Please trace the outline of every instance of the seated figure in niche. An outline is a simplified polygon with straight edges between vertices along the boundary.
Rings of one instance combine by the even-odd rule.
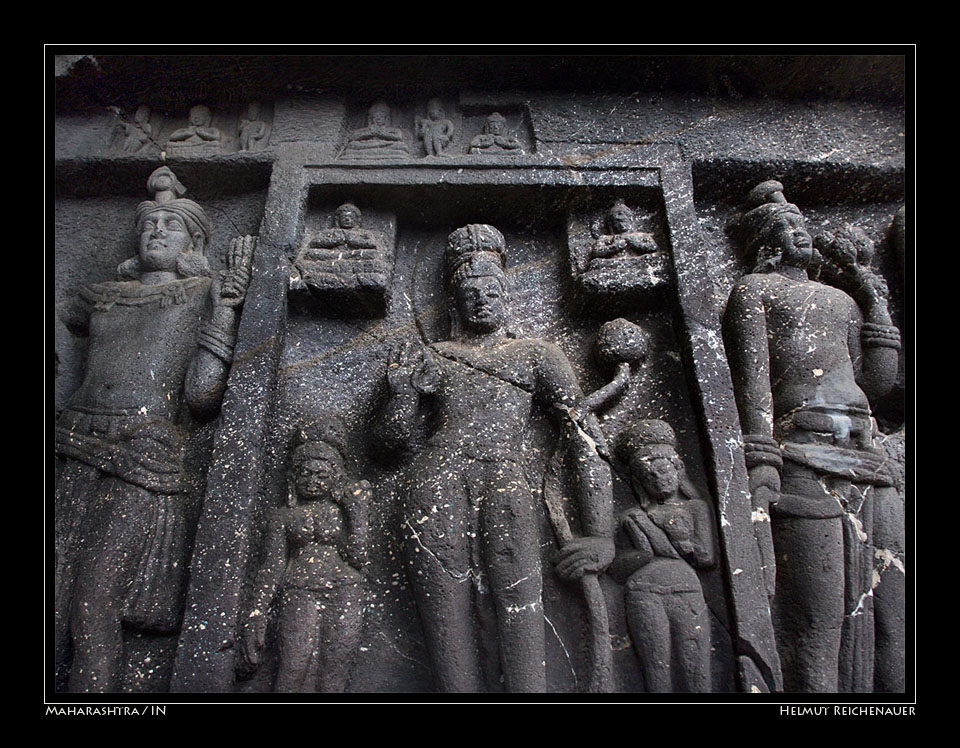
[[[391,109],[384,101],[378,101],[369,109],[367,126],[352,132],[345,150],[341,156],[342,159],[356,160],[397,158],[410,156],[408,147],[404,141],[403,130],[391,124]]]
[[[498,112],[493,112],[487,119],[483,127],[483,132],[472,139],[469,148],[469,153],[473,154],[494,155],[523,155],[524,151],[522,144],[518,138],[505,134],[506,119]]]
[[[203,105],[198,105],[191,108],[189,115],[189,123],[187,127],[175,130],[169,137],[168,148],[173,150],[184,149],[220,150],[222,136],[220,130],[212,125],[212,114],[210,109]]]
[[[332,250],[342,250],[383,249],[383,238],[378,232],[362,228],[362,214],[358,207],[351,203],[344,203],[337,208],[334,214],[334,228],[320,230],[309,242],[309,247]]]
[[[631,483],[640,505],[623,513],[621,525],[633,548],[617,558],[610,572],[619,580],[625,580],[625,609],[631,638],[640,662],[647,691],[653,693],[711,692],[711,657],[710,616],[695,568],[708,568],[716,565],[716,544],[713,514],[708,503],[700,498],[686,476],[682,461],[676,451],[676,437],[671,427],[660,419],[635,422],[619,450],[629,466]]]
[[[264,140],[266,135],[267,125],[261,118],[261,108],[259,102],[251,102],[245,114],[240,120],[238,137],[240,149],[244,151],[260,150],[265,144]]]
[[[362,213],[353,203],[344,203],[334,212],[334,226],[317,232],[297,255],[291,275],[291,289],[302,289],[306,286],[316,291],[337,287],[352,286],[385,286],[389,274],[388,255],[383,234],[362,227]]]
[[[636,256],[656,252],[659,248],[651,233],[637,231],[636,218],[632,210],[622,201],[617,201],[606,214],[606,228],[609,233],[598,236],[590,248],[589,259]]]
[[[266,639],[268,613],[275,600],[279,599],[278,624],[279,663],[274,692],[342,693],[347,690],[353,662],[362,635],[365,588],[363,572],[368,544],[368,512],[372,496],[368,481],[353,481],[345,472],[341,422],[329,418],[302,432],[292,455],[288,504],[270,512],[262,564],[256,577],[254,594],[250,606],[241,615],[239,672],[248,674],[258,668]]]
[[[874,546],[878,529],[884,535],[897,525],[898,497],[879,445],[869,403],[891,391],[897,375],[900,339],[880,290],[853,261],[846,264],[851,276],[850,293],[810,278],[818,255],[799,208],[785,199],[782,184],[771,179],[751,190],[732,228],[754,269],[733,287],[724,316],[724,341],[731,369],[744,442],[756,536],[765,572],[786,690],[804,692],[861,692],[874,690],[874,616],[893,627],[884,638],[902,641],[903,602],[892,582],[875,589]]]
[[[171,170],[163,166],[150,176],[147,187],[155,197],[136,208],[139,253],[118,267],[119,281],[90,284],[57,310],[70,332],[89,338],[84,379],[58,420],[55,436],[60,465],[56,484],[56,651],[58,678],[69,676],[69,691],[119,692],[124,686],[124,635],[128,630],[162,636],[178,632],[183,610],[189,554],[199,510],[196,477],[182,457],[200,420],[217,414],[231,368],[241,309],[250,280],[255,238],[234,239],[227,254],[225,271],[215,275],[205,255],[212,229],[202,206],[180,196],[184,189]]]
[[[117,126],[117,130],[119,149],[124,153],[137,153],[149,146],[153,141],[153,131],[149,121],[151,111],[148,105],[140,105],[135,113],[133,122],[122,121]]]
[[[454,134],[454,124],[446,118],[442,100],[434,98],[427,104],[428,118],[417,118],[417,136],[423,141],[427,156],[445,156],[444,151],[451,141]]]

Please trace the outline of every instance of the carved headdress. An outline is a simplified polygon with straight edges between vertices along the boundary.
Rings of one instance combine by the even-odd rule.
[[[176,268],[179,275],[184,278],[207,276],[213,275],[210,264],[203,252],[209,244],[212,233],[210,223],[203,209],[196,202],[182,197],[186,189],[169,167],[163,166],[152,172],[147,182],[147,190],[154,194],[154,199],[141,202],[136,209],[135,224],[139,229],[146,217],[156,211],[163,210],[176,214],[183,220],[191,237],[195,237],[198,232],[203,236],[201,251],[182,253],[177,259]],[[142,269],[139,255],[122,262],[116,270],[121,280],[140,279]]]
[[[767,239],[769,230],[774,227],[782,216],[793,215],[802,218],[802,213],[796,205],[788,202],[784,196],[782,183],[775,180],[768,180],[754,187],[747,195],[744,206],[744,211],[731,226],[731,231],[744,247],[748,264],[755,263]]]
[[[209,244],[211,233],[210,222],[201,206],[192,200],[181,197],[187,190],[170,169],[165,166],[157,169],[148,178],[147,189],[154,194],[154,200],[142,201],[136,211],[136,226],[140,225],[142,220],[149,214],[158,210],[166,210],[177,214],[185,221],[191,235],[201,232],[204,238],[204,246]]]
[[[675,467],[679,476],[679,494],[686,499],[700,498],[697,490],[687,476],[684,464],[676,448],[677,440],[674,430],[667,422],[659,419],[634,421],[620,440],[618,451],[622,459],[630,465],[634,459],[648,459],[667,458]],[[644,507],[650,501],[643,488],[637,488],[635,483],[635,489]]]
[[[447,283],[451,284],[457,279],[470,276],[503,275],[506,263],[505,250],[505,240],[501,232],[493,226],[485,224],[470,224],[456,230],[449,235],[444,259]]]
[[[621,453],[625,459],[629,460],[633,455],[640,455],[646,457],[668,457],[672,459],[677,459],[676,446],[677,442],[675,432],[667,422],[657,419],[637,420],[630,426],[621,443]]]

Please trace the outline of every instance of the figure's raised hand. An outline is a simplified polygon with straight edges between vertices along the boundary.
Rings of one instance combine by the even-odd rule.
[[[249,236],[237,237],[232,241],[226,257],[226,269],[220,273],[219,296],[219,303],[231,306],[238,306],[243,303],[251,279],[252,269],[252,259],[257,243],[257,237]]]
[[[413,390],[421,394],[428,394],[434,392],[439,381],[439,369],[431,353],[417,342],[403,341],[392,350],[386,375],[389,388],[393,393],[397,394]]]

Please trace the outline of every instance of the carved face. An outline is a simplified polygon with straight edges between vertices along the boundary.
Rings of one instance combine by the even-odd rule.
[[[339,467],[335,461],[318,457],[309,457],[300,461],[296,468],[295,477],[297,495],[302,499],[317,499],[329,495],[334,481],[339,473]]]
[[[349,229],[358,228],[361,224],[361,216],[359,210],[352,206],[341,206],[336,213],[336,218],[337,224],[340,228]]]
[[[639,482],[644,491],[652,501],[661,502],[676,493],[679,487],[680,477],[677,467],[673,460],[665,456],[641,456],[637,455],[631,461],[631,472],[634,480]]]
[[[482,333],[492,333],[501,328],[506,322],[506,301],[504,288],[501,279],[494,275],[485,275],[477,277],[467,277],[460,280],[456,287],[456,302],[461,320],[468,329]]]
[[[369,110],[368,119],[368,124],[381,127],[388,125],[390,120],[390,111],[388,107],[375,105]]]
[[[428,109],[428,116],[435,121],[442,119],[444,116],[444,108],[441,102],[435,100],[430,102]]]
[[[805,269],[809,266],[813,256],[813,245],[812,238],[806,229],[803,217],[791,213],[780,216],[771,230],[772,243],[782,251],[782,260],[784,264]]]
[[[177,258],[183,253],[193,251],[195,247],[194,241],[184,220],[176,213],[162,209],[148,213],[142,220],[139,227],[140,237],[139,256],[144,269],[150,271],[169,271],[175,269]]]
[[[486,132],[492,135],[499,136],[503,134],[504,126],[504,120],[497,117],[492,117],[487,120],[486,127]]]
[[[190,111],[189,118],[190,125],[195,127],[202,126],[208,126],[212,118],[210,111],[207,107],[203,106],[192,107]]]
[[[619,234],[630,232],[634,230],[634,217],[632,212],[627,206],[618,204],[612,208],[608,215],[608,221],[610,230],[614,233]]]

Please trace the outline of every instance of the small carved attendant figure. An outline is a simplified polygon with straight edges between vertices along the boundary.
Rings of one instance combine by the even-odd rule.
[[[248,286],[255,238],[234,239],[228,254],[226,271],[215,277],[204,254],[210,240],[210,224],[202,208],[192,200],[176,197],[184,188],[166,166],[153,172],[147,184],[157,199],[140,203],[136,215],[140,252],[119,267],[120,281],[93,284],[59,309],[61,319],[76,334],[89,336],[85,377],[56,425],[56,448],[63,461],[56,488],[56,605],[57,667],[63,669],[72,643],[71,691],[120,691],[125,629],[156,634],[175,634],[181,621],[189,552],[196,523],[199,497],[191,488],[195,477],[185,468],[180,452],[198,418],[209,418],[218,411],[231,365],[240,312]]]
[[[362,634],[364,589],[362,573],[368,541],[368,510],[372,495],[367,481],[352,482],[344,472],[341,424],[333,419],[320,422],[303,434],[293,454],[288,505],[271,512],[262,566],[257,576],[252,606],[241,618],[241,671],[257,668],[266,636],[268,612],[277,596],[280,600],[278,631],[279,667],[274,687],[275,692],[300,692],[343,693],[348,688],[351,666]]]
[[[153,131],[149,121],[151,111],[148,105],[141,105],[136,110],[133,123],[124,121],[117,125],[119,149],[124,153],[138,153],[152,143]]]
[[[202,105],[192,107],[189,114],[189,125],[184,128],[177,129],[170,135],[167,149],[172,152],[189,150],[193,151],[198,150],[219,152],[221,148],[221,133],[219,129],[212,126],[212,114],[209,108]]]
[[[244,116],[240,120],[238,137],[241,150],[248,151],[260,150],[264,145],[264,141],[267,129],[266,123],[261,120],[261,110],[259,102],[251,102]]]
[[[435,98],[428,103],[428,118],[417,118],[417,136],[423,140],[427,156],[445,156],[444,150],[449,144],[454,134],[454,125],[450,120],[445,118],[443,102]]]
[[[524,151],[519,139],[505,134],[506,119],[499,112],[494,112],[488,118],[483,128],[483,132],[472,139],[468,152],[472,154],[495,155],[523,155]]]
[[[675,447],[676,436],[668,423],[658,420],[636,422],[621,449],[630,469],[631,482],[641,506],[625,512],[621,525],[634,548],[614,561],[613,573],[619,578],[626,578],[625,607],[632,640],[641,664],[647,690],[652,693],[707,692],[711,690],[710,622],[699,579],[694,569],[712,567],[716,562],[713,518],[709,505],[698,497],[688,480]]]
[[[757,535],[769,590],[773,593],[773,618],[787,692],[859,692],[873,690],[873,517],[896,499],[892,479],[874,440],[875,427],[869,401],[891,390],[897,374],[899,333],[891,323],[886,301],[874,283],[860,281],[855,299],[840,289],[809,279],[815,250],[799,209],[785,200],[780,182],[770,181],[757,186],[747,197],[745,211],[733,227],[756,267],[733,288],[724,317],[724,334],[740,418]]]
[[[558,347],[544,340],[515,338],[510,335],[504,237],[494,226],[473,224],[450,234],[444,260],[451,298],[451,339],[417,350],[409,344],[399,349],[386,374],[390,397],[377,428],[384,445],[397,449],[414,444],[421,409],[435,408],[434,428],[412,466],[402,511],[408,568],[439,690],[446,692],[493,691],[502,671],[503,687],[509,692],[542,692],[546,691],[545,642],[541,570],[541,538],[535,496],[527,481],[524,439],[535,403],[562,421],[584,398],[568,361]],[[604,571],[614,557],[609,468],[596,451],[603,438],[593,416],[582,420],[592,439],[573,423],[560,424],[570,430],[571,463],[576,469],[581,524],[585,537],[571,539],[559,550],[556,571],[564,579],[575,580]],[[480,652],[498,653],[484,659]]]
[[[340,158],[350,160],[387,159],[406,157],[410,154],[401,129],[390,124],[391,111],[388,105],[382,101],[377,101],[369,110],[367,126],[351,133],[349,143]]]
[[[608,213],[606,219],[608,234],[603,234],[599,236],[591,247],[590,256],[607,258],[614,257],[640,255],[657,251],[658,247],[651,233],[636,231],[636,219],[632,210],[623,201],[617,201]]]

